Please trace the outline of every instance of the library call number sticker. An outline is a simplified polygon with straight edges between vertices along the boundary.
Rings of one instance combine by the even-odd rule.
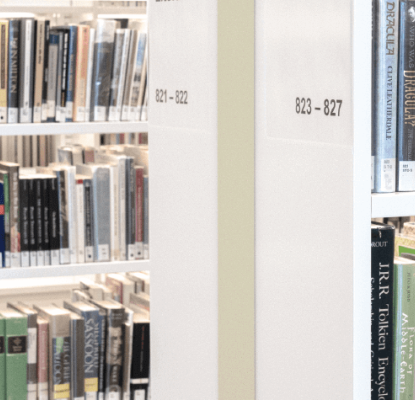
[[[188,92],[183,90],[176,90],[175,92],[175,96],[168,96],[167,91],[166,89],[156,89],[155,94],[155,98],[157,103],[167,103],[168,101],[172,101],[176,103],[176,104],[180,104],[187,105],[188,103]]]
[[[313,107],[311,98],[302,98],[296,97],[295,108],[297,114],[310,115],[314,111],[320,112],[323,111],[325,116],[329,116],[340,117],[341,113],[341,109],[343,101],[342,100],[326,99],[324,101],[323,107]]]

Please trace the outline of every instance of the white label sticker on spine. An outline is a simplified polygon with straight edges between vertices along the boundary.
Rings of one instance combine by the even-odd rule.
[[[51,264],[51,254],[49,250],[45,250],[47,251],[44,251],[44,258],[45,264],[43,265],[47,266],[50,266]]]
[[[117,115],[116,111],[116,107],[114,106],[110,106],[109,108],[109,112],[108,121],[117,121],[116,116]]]
[[[27,400],[37,400],[37,384],[28,384],[27,387]]]
[[[97,392],[85,392],[85,400],[96,400],[96,398]]]
[[[68,101],[66,104],[66,119],[72,119],[73,117],[73,102]]]
[[[134,393],[134,400],[145,400],[145,390],[143,389],[138,389],[140,390],[135,390]]]
[[[21,263],[22,267],[28,267],[30,266],[29,251],[24,251],[22,252],[21,253]]]
[[[50,265],[54,266],[55,265],[59,265],[60,263],[60,251],[58,250],[51,250],[51,261]]]
[[[37,251],[37,266],[44,266],[45,264],[44,252],[42,251]]]
[[[37,328],[35,327],[33,328],[28,328],[28,336],[27,357],[27,363],[30,364],[35,364],[37,361]]]
[[[70,262],[70,252],[68,248],[64,249],[60,249],[60,263],[63,264],[69,264]]]
[[[38,389],[39,397],[38,395],[39,400],[48,400],[48,382],[42,382],[38,383]]]
[[[6,251],[5,254],[5,266],[6,268],[10,268],[11,266],[11,256],[9,251]]]
[[[119,393],[117,392],[109,392],[109,396],[108,399],[111,400],[119,400]]]
[[[137,259],[142,259],[143,257],[143,242],[136,242],[136,250],[137,256],[136,254]]]
[[[396,161],[395,157],[390,159],[381,159],[381,192],[394,192],[396,185],[395,181],[396,169]]]
[[[11,253],[11,266],[12,268],[16,267],[20,267],[21,266],[21,262],[20,257],[21,253],[20,252],[18,253]]]
[[[99,395],[99,400],[104,400],[104,393],[100,392]]]
[[[47,120],[48,112],[48,106],[45,102],[45,104],[42,104],[41,111],[41,117],[42,121],[46,121]]]
[[[84,122],[85,120],[85,108],[83,107],[78,107],[77,109],[77,113],[76,122]]]
[[[94,261],[93,252],[93,247],[91,246],[86,246],[85,249],[85,262],[92,262]]]
[[[36,251],[31,251],[30,254],[30,266],[37,266],[37,256]]]
[[[16,108],[8,108],[8,123],[18,123],[18,109]]]
[[[374,190],[375,186],[374,180],[375,176],[375,158],[373,155],[371,158],[371,190]]]
[[[94,109],[94,121],[97,122],[105,122],[106,120],[106,107],[104,106],[95,106]]]
[[[5,107],[0,107],[0,123],[7,123],[7,108]]]
[[[398,191],[415,191],[415,161],[400,161],[399,164],[399,186]]]
[[[128,244],[128,260],[135,260],[136,258],[136,247],[135,243],[133,244]]]
[[[109,261],[110,256],[109,251],[109,245],[107,244],[102,244],[98,246],[98,256],[99,260],[97,261]]]

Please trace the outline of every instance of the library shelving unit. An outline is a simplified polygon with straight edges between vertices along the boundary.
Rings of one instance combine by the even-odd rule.
[[[215,2],[204,0],[196,2],[151,0],[146,3],[149,17],[149,123],[85,123],[0,126],[0,135],[19,135],[140,132],[149,131],[150,211],[150,260],[134,262],[100,263],[51,267],[0,270],[0,279],[43,278],[138,270],[151,271],[151,391],[153,400],[177,400],[254,399],[254,187],[253,183],[254,95],[254,0]],[[101,2],[85,1],[4,1],[0,2],[0,13],[21,12],[39,14],[53,13],[57,19],[78,20],[88,14],[97,17],[116,14],[123,19],[127,13],[137,18],[144,7],[143,2],[138,3],[139,10],[111,5],[106,9]],[[163,103],[155,92],[163,92]]]
[[[339,2],[330,0],[293,1],[279,0],[257,0],[255,4],[256,84],[255,194],[256,348],[256,395],[258,400],[285,399],[341,399],[368,400],[371,395],[371,302],[370,225],[372,217],[415,214],[414,195],[371,196],[371,0],[348,0]]]

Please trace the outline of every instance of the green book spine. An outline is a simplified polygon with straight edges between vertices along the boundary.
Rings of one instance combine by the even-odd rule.
[[[394,264],[395,281],[394,288],[394,342],[393,351],[395,357],[393,371],[393,376],[394,400],[413,400],[414,387],[415,325],[415,264]]]
[[[6,375],[6,367],[5,344],[5,323],[4,319],[0,315],[0,400],[5,400],[6,398],[6,387],[5,383]]]
[[[17,317],[5,318],[6,339],[6,396],[7,400],[22,400],[27,398],[27,322],[27,317],[22,315],[21,317]]]

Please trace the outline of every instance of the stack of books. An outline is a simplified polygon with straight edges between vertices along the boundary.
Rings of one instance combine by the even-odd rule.
[[[96,150],[78,145],[62,146],[58,151],[58,163],[51,163],[48,167],[22,168],[16,163],[0,161],[0,244],[1,262],[3,267],[21,267],[145,259],[149,258],[148,145],[105,145]]]
[[[138,305],[134,303],[122,304],[111,298],[105,298],[103,294],[107,286],[94,282],[86,281],[81,284],[80,290],[73,290],[72,299],[63,302],[63,307],[53,304],[29,306],[21,302],[7,304],[8,309],[0,310],[0,341],[4,350],[0,354],[0,398],[12,400],[84,399],[95,400],[103,399],[120,400],[148,399],[150,388],[150,329],[149,296],[144,291],[132,292],[130,297],[142,300]],[[143,286],[138,285],[138,278],[149,283],[149,275],[145,273],[133,273],[135,281],[119,274],[112,274],[114,279],[133,284],[139,291]]]
[[[0,123],[80,122],[97,121],[140,121],[147,119],[147,43],[146,22],[134,20],[128,21],[128,28],[121,28],[119,21],[104,19],[86,22],[79,25],[51,26],[50,20],[29,18],[15,19],[0,19]]]

